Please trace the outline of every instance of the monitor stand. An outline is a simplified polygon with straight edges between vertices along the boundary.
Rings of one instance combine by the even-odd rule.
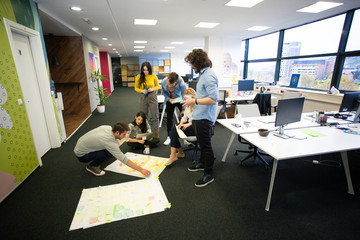
[[[274,133],[273,135],[277,137],[279,137],[285,139],[286,139],[294,137],[295,136],[287,135],[289,134],[284,134],[284,129],[285,125],[281,125],[279,128],[279,133]]]

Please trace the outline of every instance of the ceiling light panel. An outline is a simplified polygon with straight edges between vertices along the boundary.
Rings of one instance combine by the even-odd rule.
[[[134,43],[137,44],[146,44],[147,42],[148,41],[139,40],[135,40]]]
[[[261,31],[271,28],[268,26],[254,26],[245,30],[252,31]]]
[[[331,2],[320,1],[316,3],[304,8],[297,10],[297,12],[315,13],[317,13],[333,8],[338,6],[343,5],[343,3]]]
[[[232,0],[230,1],[224,5],[226,6],[235,7],[239,7],[250,8],[254,6],[263,1],[264,0]]]
[[[137,25],[156,25],[158,20],[150,19],[134,19],[134,24]]]
[[[145,48],[145,46],[134,46],[134,48],[139,48],[137,49]]]
[[[218,25],[220,24],[218,23],[205,22],[201,22],[196,25],[195,26],[195,27],[200,28],[213,28],[217,26]]]
[[[73,6],[72,5],[71,10],[79,12],[82,11],[82,8],[81,8],[77,6]]]
[[[174,41],[175,42],[171,42],[171,44],[179,45],[184,44],[184,42],[180,42]]]

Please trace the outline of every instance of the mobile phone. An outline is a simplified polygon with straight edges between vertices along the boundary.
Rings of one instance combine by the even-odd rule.
[[[242,126],[236,123],[232,123],[232,125],[238,128]]]

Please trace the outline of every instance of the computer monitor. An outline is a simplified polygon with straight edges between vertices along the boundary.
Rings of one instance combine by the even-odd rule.
[[[197,80],[193,80],[188,82],[189,88],[193,88],[196,92],[196,86],[198,81]]]
[[[349,92],[344,94],[339,110],[339,112],[347,112],[356,111],[354,118],[354,122],[356,122],[359,117],[360,107],[360,92]]]
[[[254,80],[239,80],[238,83],[238,91],[253,91],[254,89]]]
[[[187,76],[181,76],[184,81],[184,82],[188,82],[189,80]]]
[[[299,98],[279,99],[278,104],[275,121],[275,126],[279,126],[279,134],[273,134],[280,137],[286,138],[290,137],[288,135],[284,135],[284,127],[288,124],[300,121],[303,109],[304,102],[305,98],[301,97]]]

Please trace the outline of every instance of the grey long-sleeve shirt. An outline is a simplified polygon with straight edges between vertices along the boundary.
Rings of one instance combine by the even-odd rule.
[[[90,131],[78,139],[77,143],[74,149],[74,152],[77,157],[81,157],[89,153],[106,149],[108,151],[117,159],[121,161],[122,163],[126,164],[129,159],[124,155],[120,149],[116,140],[112,132],[112,127],[107,125],[103,125]]]

